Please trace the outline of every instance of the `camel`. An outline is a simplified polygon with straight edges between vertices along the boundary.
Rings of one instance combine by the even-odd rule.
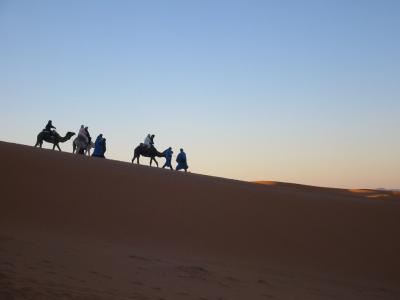
[[[77,136],[73,141],[73,152],[71,153],[75,153],[75,151],[78,155],[80,153],[82,148],[83,148],[84,152],[84,154],[90,156],[90,150],[96,145],[92,142],[91,142],[85,145],[81,142]]]
[[[59,145],[60,142],[63,143],[71,139],[71,137],[75,135],[75,133],[71,132],[67,132],[65,136],[61,137],[58,133],[54,131],[52,132],[47,131],[43,131],[38,134],[36,143],[34,147],[40,146],[38,147],[42,148],[43,141],[53,144],[53,149],[54,151],[56,146],[60,152],[62,150],[61,149]]]
[[[141,144],[135,148],[134,151],[134,157],[132,158],[132,162],[133,164],[136,158],[139,165],[139,157],[141,156],[150,157],[150,165],[151,167],[153,160],[156,164],[158,168],[158,163],[155,157],[165,157],[164,152],[158,152],[156,148],[153,146],[150,148],[143,144]]]

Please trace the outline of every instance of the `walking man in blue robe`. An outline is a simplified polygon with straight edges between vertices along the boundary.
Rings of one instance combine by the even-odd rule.
[[[173,152],[171,147],[168,148],[168,149],[164,151],[164,153],[166,161],[162,168],[169,167],[172,171],[173,169],[172,164],[171,164]]]
[[[181,148],[176,160],[178,164],[176,168],[177,171],[184,169],[186,173],[188,168],[186,154],[182,148]]]

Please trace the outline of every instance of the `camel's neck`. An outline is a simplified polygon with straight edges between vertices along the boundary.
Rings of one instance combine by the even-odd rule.
[[[59,141],[62,142],[62,143],[68,141],[66,140],[70,140],[69,139],[67,135],[63,137],[61,137],[60,136]]]

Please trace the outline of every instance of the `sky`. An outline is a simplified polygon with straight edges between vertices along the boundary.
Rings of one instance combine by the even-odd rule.
[[[102,132],[107,139],[107,158],[130,162],[135,147],[150,133],[155,134],[155,145],[162,151],[171,145],[176,155],[182,146],[187,154],[191,172],[243,180],[268,180],[347,188],[400,188],[400,1],[381,0],[283,1],[224,0],[202,1],[101,1],[81,0],[60,1],[0,0],[0,140],[33,146],[37,135],[51,118],[60,135],[72,130],[77,133],[81,124],[89,126],[92,137]],[[65,151],[72,151],[72,144],[68,142],[60,146]]]

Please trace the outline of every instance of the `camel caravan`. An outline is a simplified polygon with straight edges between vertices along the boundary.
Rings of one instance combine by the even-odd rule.
[[[92,138],[89,133],[88,127],[81,125],[78,135],[72,140],[73,154],[103,158],[105,158],[106,146],[106,140],[101,133],[99,134],[93,143]],[[159,165],[155,157],[165,158],[165,162],[162,168],[169,168],[173,171],[172,162],[172,158],[173,152],[171,147],[160,153],[154,146],[154,139],[155,135],[148,134],[145,139],[144,143],[140,143],[134,150],[134,155],[132,159],[132,164],[136,160],[138,165],[140,164],[139,159],[142,156],[150,158],[150,167],[154,161],[158,168]],[[58,134],[55,127],[50,119],[45,127],[37,136],[37,140],[34,146],[42,148],[43,142],[53,144],[53,151],[56,147],[61,152],[60,144],[70,140],[75,134],[74,132],[67,132],[65,136]],[[186,154],[182,148],[177,156],[176,161],[177,163],[176,170],[184,170],[186,173],[188,169]],[[92,155],[91,153],[91,149],[94,149]]]

